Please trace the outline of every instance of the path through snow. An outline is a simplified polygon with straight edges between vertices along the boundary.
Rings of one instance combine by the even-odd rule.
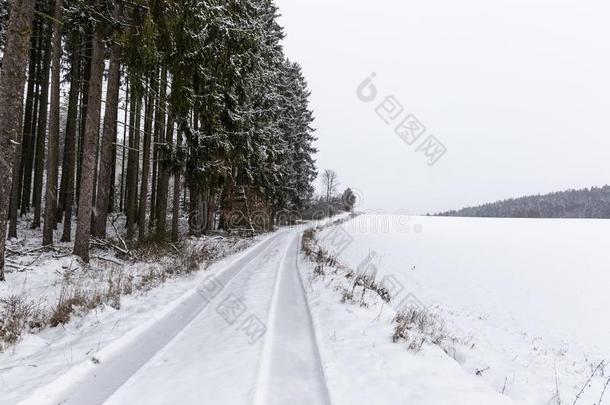
[[[162,317],[138,337],[122,347],[106,360],[85,370],[75,370],[36,392],[20,404],[112,404],[145,403],[150,405],[171,403],[198,404],[202,402],[225,404],[249,404],[255,401],[261,404],[329,404],[328,393],[305,295],[296,265],[299,245],[298,232],[288,229],[264,241],[228,267],[210,277],[198,291],[187,297],[173,310]]]

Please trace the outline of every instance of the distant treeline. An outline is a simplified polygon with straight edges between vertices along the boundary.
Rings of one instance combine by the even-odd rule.
[[[480,217],[532,218],[610,218],[610,186],[606,185],[600,188],[596,187],[577,190],[570,190],[541,195],[528,196],[500,201],[441,213],[436,215],[443,216]]]

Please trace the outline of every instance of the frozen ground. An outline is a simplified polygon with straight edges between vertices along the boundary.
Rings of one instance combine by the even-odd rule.
[[[266,323],[270,311],[272,288],[279,270],[279,260],[285,256],[281,249],[288,248],[288,236],[295,240],[291,251],[296,254],[298,230],[289,230],[280,241],[277,234],[262,235],[253,239],[213,236],[184,241],[193,251],[205,253],[200,270],[183,274],[161,276],[168,263],[173,263],[170,257],[152,253],[148,261],[131,263],[118,258],[114,251],[94,249],[91,267],[85,270],[70,256],[70,245],[59,243],[53,251],[40,251],[39,232],[27,230],[27,223],[22,223],[19,231],[20,238],[10,242],[9,247],[20,254],[10,254],[11,268],[7,273],[7,282],[0,284],[0,299],[17,296],[34,303],[43,310],[52,310],[65,289],[66,281],[88,293],[107,290],[110,280],[127,279],[134,288],[130,294],[121,296],[119,306],[103,304],[89,312],[76,311],[66,325],[47,328],[26,334],[22,341],[0,353],[0,404],[33,403],[102,403],[107,400],[116,402],[129,393],[123,391],[115,393],[142,366],[174,341],[186,335],[205,345],[209,352],[219,355],[216,368],[211,368],[205,353],[184,345],[177,345],[188,357],[183,364],[175,366],[187,374],[189,364],[198,375],[204,368],[211,379],[204,386],[207,392],[212,388],[222,394],[221,385],[213,384],[227,376],[220,371],[224,367],[228,372],[242,368],[241,350],[224,337],[232,336],[242,343],[254,339],[242,352],[253,352],[258,363],[257,348],[262,350],[262,340],[249,336],[260,330],[256,316]],[[237,332],[219,316],[215,308],[207,308],[206,285],[216,275],[221,283],[224,296],[243,291],[243,298],[256,301],[263,313],[248,312],[247,323]],[[239,395],[233,380],[227,380],[224,385],[229,395]],[[175,381],[188,381],[192,387],[200,386],[200,381],[183,380],[185,374],[177,373]],[[166,381],[175,370],[169,367],[160,369]],[[233,253],[233,255],[210,266],[210,262]],[[192,333],[184,332],[191,323],[197,325]],[[161,392],[174,398],[175,390],[169,389]],[[256,245],[242,253],[235,254],[252,243]],[[266,282],[264,288],[250,281],[254,277],[258,283]],[[183,401],[188,404],[189,392],[186,388]],[[228,301],[230,311],[235,309],[233,301]],[[268,272],[259,271],[259,266],[267,266]],[[266,263],[276,256],[275,264]],[[225,283],[234,289],[224,288]],[[213,324],[221,320],[221,326]],[[319,360],[313,368],[319,367]]]
[[[164,274],[167,267],[173,263],[167,252],[144,252],[145,260],[123,260],[111,249],[94,249],[90,268],[83,268],[71,254],[71,243],[58,243],[53,251],[39,250],[41,243],[39,230],[30,230],[25,220],[19,227],[19,239],[10,241],[7,246],[13,251],[28,252],[24,254],[9,254],[11,267],[7,269],[7,281],[0,284],[0,300],[15,296],[35,306],[36,310],[47,313],[55,308],[62,295],[78,290],[88,295],[103,293],[119,280],[130,287],[130,293],[119,298],[115,304],[103,304],[88,312],[77,309],[67,324],[31,331],[15,346],[11,345],[0,351],[0,404],[12,405],[31,394],[33,390],[49,384],[58,385],[55,380],[62,375],[64,380],[99,361],[99,357],[133,339],[143,330],[155,324],[166,312],[179,305],[185,294],[194,289],[207,272],[195,272],[187,274]],[[182,244],[204,254],[199,270],[204,270],[214,261],[236,253],[266,236],[247,239],[217,235],[196,239],[185,239]],[[209,271],[226,266],[237,257],[233,256],[210,266]],[[109,229],[108,235],[113,235],[113,230]]]
[[[610,359],[610,323],[607,318],[610,307],[610,253],[606,238],[610,231],[610,220],[554,220],[478,219],[363,215],[341,226],[339,239],[335,227],[324,230],[319,237],[329,250],[339,250],[341,260],[356,268],[368,257],[379,276],[399,286],[401,299],[416,301],[442,315],[450,331],[472,344],[459,348],[456,357],[464,370],[485,382],[495,390],[516,401],[531,404],[572,403],[581,389],[586,388],[577,403],[597,405],[610,373],[602,365],[589,385],[587,380],[601,361]],[[610,403],[610,396],[606,391],[605,402]]]
[[[23,368],[2,376],[14,389],[12,398],[2,397],[3,403],[38,404],[122,404],[135,403],[158,404],[200,404],[202,398],[221,404],[248,404],[254,401],[259,404],[328,404],[328,395],[321,362],[305,296],[296,264],[299,246],[299,230],[286,229],[264,237],[259,243],[240,254],[217,264],[187,280],[178,281],[179,286],[161,286],[151,308],[140,307],[140,312],[149,316],[146,321],[136,316],[127,307],[129,322],[115,322],[111,319],[101,320],[94,337],[79,333],[72,343],[76,346],[80,361],[69,368],[63,367],[47,379],[47,384],[31,385],[27,391],[20,380],[28,372],[25,360],[20,358]],[[52,361],[64,365],[73,348],[64,345],[42,355],[44,363],[38,358],[27,359],[27,363],[48,371],[53,367]],[[101,341],[103,347],[92,348],[88,356],[81,356],[85,346],[94,343],[98,335],[112,335],[115,341]],[[17,349],[24,350],[25,344],[20,344]],[[106,314],[111,317],[122,311]]]
[[[330,267],[323,276],[314,276],[314,265],[299,252],[302,229],[288,228],[259,238],[253,246],[202,271],[172,279],[144,294],[122,298],[120,310],[107,307],[73,319],[63,328],[46,328],[0,356],[0,404],[198,404],[202,402],[236,405],[313,404],[351,405],[357,403],[380,405],[409,404],[572,404],[581,388],[585,388],[576,404],[598,404],[608,372],[601,367],[586,385],[597,364],[610,355],[607,344],[610,332],[603,313],[609,309],[607,268],[609,256],[602,241],[610,226],[602,221],[544,221],[391,217],[364,215],[320,231],[316,237],[329,251],[336,251],[342,262],[355,269],[366,268],[393,285],[394,298],[389,306],[375,296],[367,297],[367,307],[341,302],[341,288],[351,282]],[[409,351],[403,342],[392,343],[392,320],[402,299],[420,305],[444,319],[448,334],[456,339],[451,351],[428,343],[417,352]]]

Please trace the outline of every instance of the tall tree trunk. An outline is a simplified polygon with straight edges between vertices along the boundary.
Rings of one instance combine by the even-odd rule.
[[[75,147],[73,144],[75,137],[75,132],[68,134],[68,128],[76,132],[76,122],[77,118],[79,89],[78,83],[80,71],[80,53],[78,47],[79,40],[77,34],[72,34],[69,42],[69,46],[71,51],[70,64],[70,87],[68,99],[68,109],[66,129],[64,140],[64,149],[62,161],[61,182],[60,180],[57,220],[60,221],[65,212],[67,192],[67,180],[69,152],[73,155]],[[72,145],[68,144],[68,135],[72,135]],[[70,172],[74,177],[74,169]],[[73,121],[72,125],[69,121]]]
[[[179,227],[180,205],[181,183],[181,178],[180,171],[176,170],[174,174],[173,204],[172,209],[172,228],[171,235],[172,241],[177,241],[179,237]],[[177,154],[182,145],[182,129],[178,127],[176,142],[176,148]]]
[[[37,35],[36,42],[36,73],[34,90],[33,109],[31,120],[31,129],[30,136],[24,140],[21,165],[22,167],[21,190],[21,196],[20,217],[30,212],[30,207],[32,184],[32,179],[34,159],[34,152],[37,129],[37,125],[39,112],[40,96],[40,91],[42,79],[42,73],[43,69],[42,62],[44,57],[43,50],[43,24],[39,22],[34,24]]]
[[[43,176],[44,172],[45,152],[45,144],[47,129],[50,69],[51,65],[52,43],[52,35],[48,35],[45,46],[45,50],[43,70],[43,78],[39,110],[39,115],[35,151],[33,193],[32,204],[34,207],[34,216],[31,228],[36,229],[40,228],[42,191]]]
[[[127,130],[129,94],[129,84],[128,80],[126,84],[125,97],[125,104],[123,124],[123,136],[121,152],[121,174],[120,181],[119,204],[119,211],[124,212],[125,210],[125,171],[126,167],[125,163],[126,151]]]
[[[98,28],[95,29],[92,42],[92,52],[91,69],[89,81],[89,93],[87,103],[87,115],[83,145],[83,157],[81,171],[80,194],[78,206],[78,217],[74,247],[74,254],[80,256],[84,262],[89,262],[89,245],[91,234],[91,219],[94,178],[95,152],[100,121],[101,98],[104,67],[104,46]]]
[[[157,236],[159,240],[164,240],[166,236],[167,208],[169,181],[168,155],[169,147],[173,141],[174,127],[173,116],[170,114],[167,125],[165,137],[165,144],[160,155],[161,159],[160,166],[160,173],[158,191],[157,218]]]
[[[106,237],[106,226],[109,204],[111,185],[113,180],[112,159],[114,147],[114,142],[116,138],[118,106],[120,85],[120,58],[121,48],[119,44],[114,42],[111,48],[109,69],[107,86],[103,132],[101,142],[99,176],[97,185],[98,189],[96,197],[95,224],[94,234],[99,237]],[[120,6],[116,6],[115,17],[119,19],[121,11]]]
[[[203,219],[200,214],[202,191],[199,183],[193,174],[194,170],[191,170],[191,174],[187,178],[189,189],[189,234],[199,238],[202,235]],[[187,167],[195,168],[197,164],[197,148],[192,148],[191,154],[189,156],[189,162],[187,163]],[[193,128],[196,133],[199,128],[199,120],[197,111],[193,111]],[[195,87],[197,87],[197,83],[195,81]]]
[[[152,74],[148,91],[147,103],[145,111],[145,118],[144,135],[142,159],[142,171],[140,197],[138,229],[138,238],[140,242],[144,241],[146,236],[146,219],[148,192],[148,188],[150,165],[150,153],[154,106],[155,95],[154,90],[157,86],[157,73],[155,70]]]
[[[17,238],[17,219],[21,193],[22,185],[21,181],[23,172],[22,163],[22,153],[25,151],[23,146],[25,142],[29,142],[31,136],[34,95],[37,62],[36,43],[36,39],[33,34],[30,43],[27,94],[25,108],[25,114],[23,120],[23,129],[21,138],[16,148],[15,159],[12,181],[12,188],[10,204],[10,218],[8,238]]]
[[[155,95],[155,107],[154,132],[152,146],[153,150],[152,155],[151,195],[151,203],[149,221],[149,226],[152,230],[156,222],[157,190],[157,178],[158,156],[158,146],[160,139],[161,127],[165,125],[165,122],[161,126],[160,117],[160,108],[163,108],[161,99],[165,97],[161,95],[161,90],[163,86],[163,77],[161,76],[156,86],[153,90]],[[158,75],[158,66],[155,73]]]
[[[127,178],[126,186],[127,226],[127,238],[132,239],[135,235],[135,227],[137,222],[136,218],[137,204],[137,188],[138,176],[139,154],[139,141],[140,115],[142,99],[139,90],[134,83],[132,87],[132,94],[130,108],[129,143]]]
[[[63,193],[63,208],[64,218],[63,225],[62,242],[69,242],[71,239],[71,229],[72,215],[75,193],[75,172],[76,150],[76,136],[78,124],[78,106],[80,90],[79,78],[81,77],[80,48],[79,44],[80,40],[77,35],[73,43],[73,52],[70,69],[70,86],[65,137],[64,156],[62,170],[62,182],[65,186]]]
[[[92,40],[90,33],[86,33],[83,45],[84,57],[84,63],[82,77],[83,79],[81,83],[82,88],[81,92],[80,121],[79,133],[78,134],[76,162],[76,184],[75,193],[77,204],[78,204],[80,193],[80,188],[84,142],[88,107],[89,91],[89,82],[91,73],[92,57],[92,51],[93,47]]]
[[[214,214],[216,209],[217,201],[217,194],[215,190],[210,190],[209,195],[208,204],[206,208],[207,210],[207,214],[206,231],[214,230],[215,228]]]
[[[155,140],[153,159],[153,187],[151,207],[151,226],[154,226],[160,219],[160,215],[166,216],[167,200],[167,179],[165,179],[165,189],[162,194],[161,190],[162,174],[163,168],[162,155],[161,151],[165,148],[165,141],[166,131],[170,131],[166,126],[166,116],[165,112],[167,83],[167,68],[164,66],[161,71],[158,97],[155,121]],[[164,221],[162,234],[158,232],[160,228],[157,227],[157,235],[162,239],[165,237],[165,218]],[[163,206],[163,213],[161,213],[160,206]],[[164,146],[160,147],[163,142]]]
[[[192,173],[191,175],[187,175],[185,181],[188,186],[189,196],[188,217],[189,231],[189,235],[197,237],[201,236],[201,226],[200,228],[201,219],[199,216],[199,193],[196,181],[195,183]]]
[[[13,166],[15,157],[16,146],[19,142],[20,137],[24,90],[26,78],[32,21],[34,9],[34,2],[30,0],[13,0],[12,7],[7,28],[7,42],[4,52],[0,74],[0,282],[5,280],[4,271],[6,232]]]
[[[108,194],[109,192],[107,214],[111,213],[115,211],[116,197],[116,188],[117,166],[117,155],[118,123],[118,112],[117,115],[117,119],[115,129],[113,132],[112,146],[111,157],[111,165],[110,184]],[[120,87],[120,81],[119,83],[119,89]]]
[[[62,53],[61,44],[61,11],[64,0],[55,0],[53,39],[53,49],[51,83],[51,93],[50,114],[47,165],[47,178],[45,202],[45,219],[43,231],[43,245],[49,245],[53,244],[53,231],[56,227],[57,199],[58,163],[60,104],[60,81],[61,57]]]

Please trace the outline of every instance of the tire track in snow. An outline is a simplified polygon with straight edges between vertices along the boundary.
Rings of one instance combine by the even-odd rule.
[[[268,330],[263,351],[255,400],[255,405],[312,405],[330,405],[330,399],[311,315],[302,281],[296,263],[299,251],[299,238],[295,236],[288,247],[281,262],[274,290],[268,324]]]
[[[128,342],[120,342],[121,348],[101,364],[95,365],[88,364],[83,367],[78,367],[38,390],[29,398],[22,401],[18,405],[50,404],[73,405],[101,405],[121,387],[133,375],[160,351],[177,337],[199,315],[213,302],[208,301],[195,290],[175,308],[165,314],[161,318],[139,335],[131,338]],[[267,248],[286,234],[282,232],[263,241],[256,245],[227,267],[214,275],[225,287],[241,273],[250,267],[252,263],[263,256]]]

